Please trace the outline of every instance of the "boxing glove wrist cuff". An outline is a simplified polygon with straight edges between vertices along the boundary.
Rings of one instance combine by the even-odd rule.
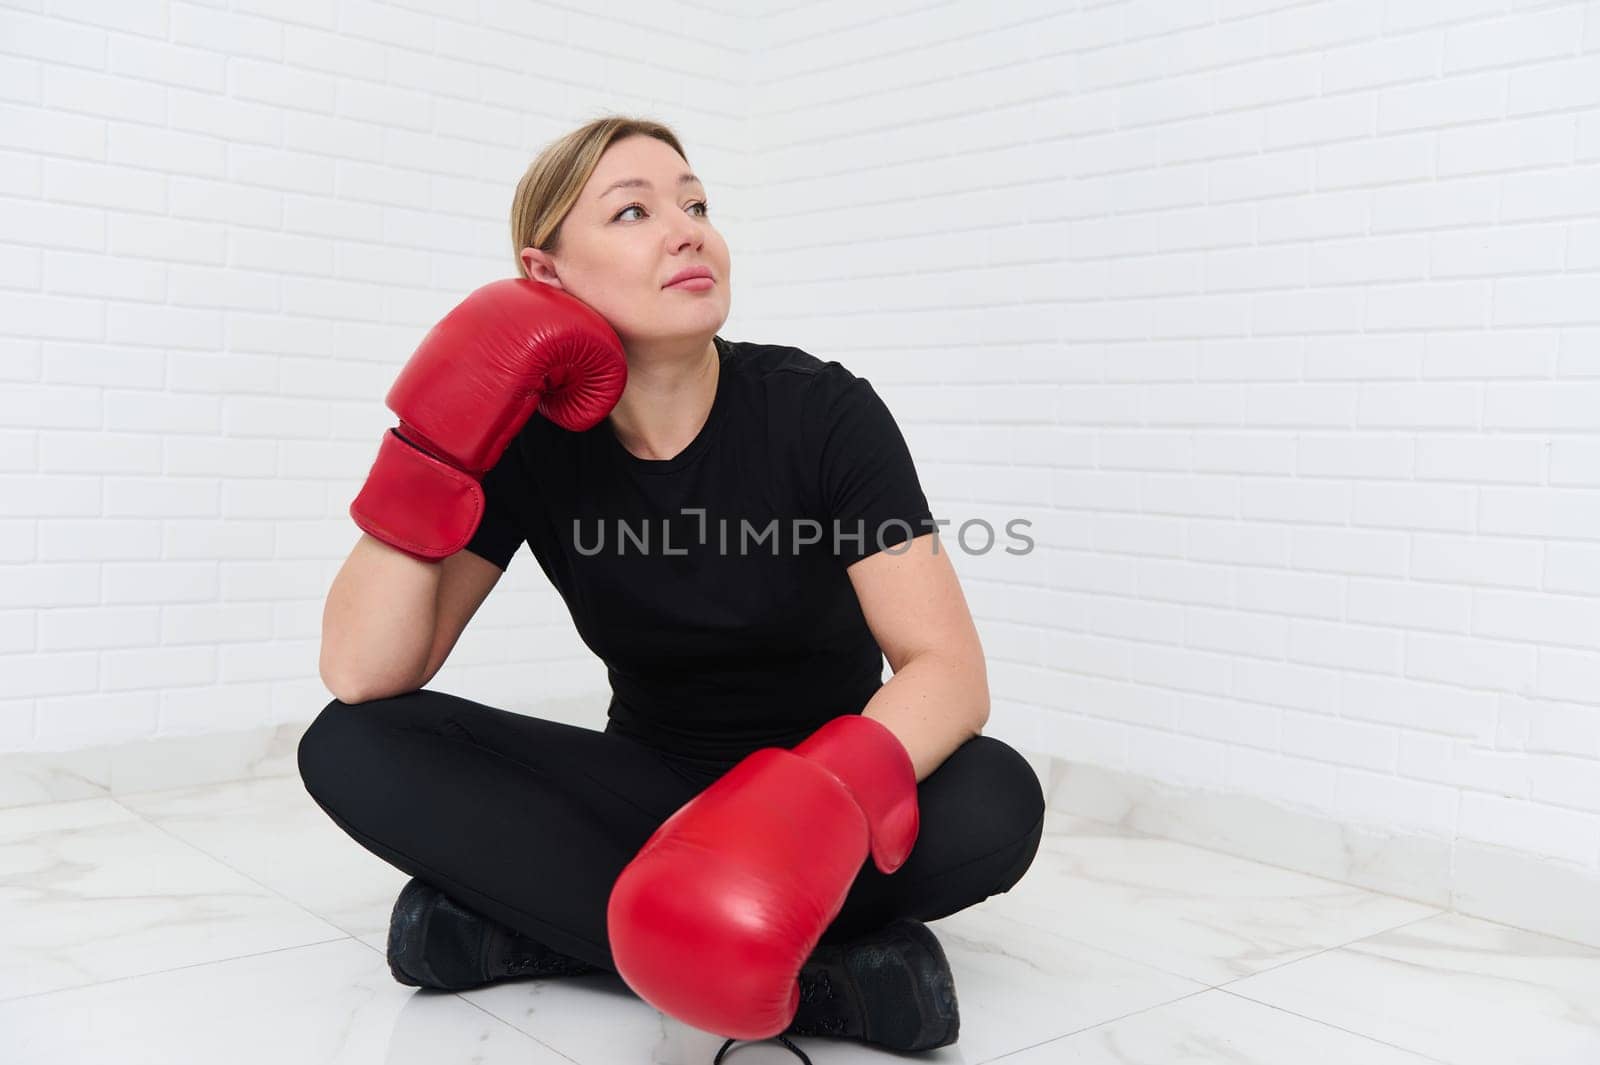
[[[823,765],[847,787],[867,817],[871,836],[871,851],[874,862],[885,875],[896,871],[908,857],[919,832],[919,812],[914,764],[901,741],[887,726],[862,714],[846,714],[831,720],[798,745],[791,752]]]
[[[350,507],[350,516],[363,531],[423,561],[437,561],[462,549],[471,539],[481,520],[486,501],[480,483],[468,474],[412,445],[393,428],[386,432],[366,482]]]

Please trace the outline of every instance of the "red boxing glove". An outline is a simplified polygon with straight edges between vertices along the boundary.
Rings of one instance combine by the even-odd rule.
[[[916,780],[912,760],[896,736],[878,721],[856,714],[834,719],[793,750],[766,747],[751,754],[662,823],[615,882],[608,901],[608,936],[619,975],[644,1001],[694,1027],[738,1039],[766,1039],[791,1025],[799,1003],[798,973],[841,908],[869,851],[881,872],[894,873],[908,858],[919,829]]]
[[[429,331],[388,392],[385,404],[400,417],[400,425],[386,433],[366,482],[349,509],[352,518],[363,531],[423,561],[435,561],[462,549],[477,530],[485,505],[481,482],[537,408],[560,427],[579,432],[597,425],[618,402],[627,381],[627,367],[622,343],[603,316],[574,296],[545,283],[521,278],[496,281],[475,290]]]

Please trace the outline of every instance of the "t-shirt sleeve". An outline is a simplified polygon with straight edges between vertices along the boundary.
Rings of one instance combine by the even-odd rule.
[[[489,561],[502,571],[506,571],[512,558],[525,539],[512,511],[506,501],[506,478],[516,459],[512,449],[508,448],[501,458],[484,476],[481,483],[485,497],[486,506],[478,528],[464,548]]]
[[[854,376],[837,363],[829,363],[814,382],[810,414],[819,454],[819,494],[824,516],[823,542],[846,567],[879,551],[936,530],[911,454],[892,414],[867,379]]]

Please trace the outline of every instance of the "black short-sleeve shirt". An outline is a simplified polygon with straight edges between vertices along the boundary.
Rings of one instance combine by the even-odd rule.
[[[581,639],[606,664],[612,693],[608,729],[692,757],[733,760],[764,745],[793,746],[834,716],[859,712],[881,684],[882,659],[845,570],[859,559],[936,529],[907,445],[891,413],[866,379],[794,347],[727,341],[718,335],[719,376],[711,412],[698,435],[681,453],[667,460],[642,460],[620,445],[608,418],[586,432],[568,432],[539,415],[531,419],[483,480],[487,508],[468,549],[504,569],[524,541],[566,603]]]

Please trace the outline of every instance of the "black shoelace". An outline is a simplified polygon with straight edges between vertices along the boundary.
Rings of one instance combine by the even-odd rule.
[[[814,974],[802,969],[799,975],[801,1005],[831,999],[834,993],[826,970],[819,969]],[[843,1027],[842,1019],[831,1023],[820,1021],[808,1024],[798,1021],[798,1010],[796,1020],[785,1032],[800,1035],[820,1035],[839,1034]],[[794,1053],[804,1065],[812,1065],[808,1056],[782,1033],[773,1037]],[[721,1065],[724,1056],[732,1045],[740,1040],[729,1038],[724,1042],[713,1060],[712,1065]]]
[[[796,1054],[804,1065],[813,1065],[807,1055],[782,1034],[773,1037]],[[713,1065],[720,1065],[724,1055],[732,1044],[740,1041],[733,1038],[728,1038],[719,1050],[713,1060]]]

